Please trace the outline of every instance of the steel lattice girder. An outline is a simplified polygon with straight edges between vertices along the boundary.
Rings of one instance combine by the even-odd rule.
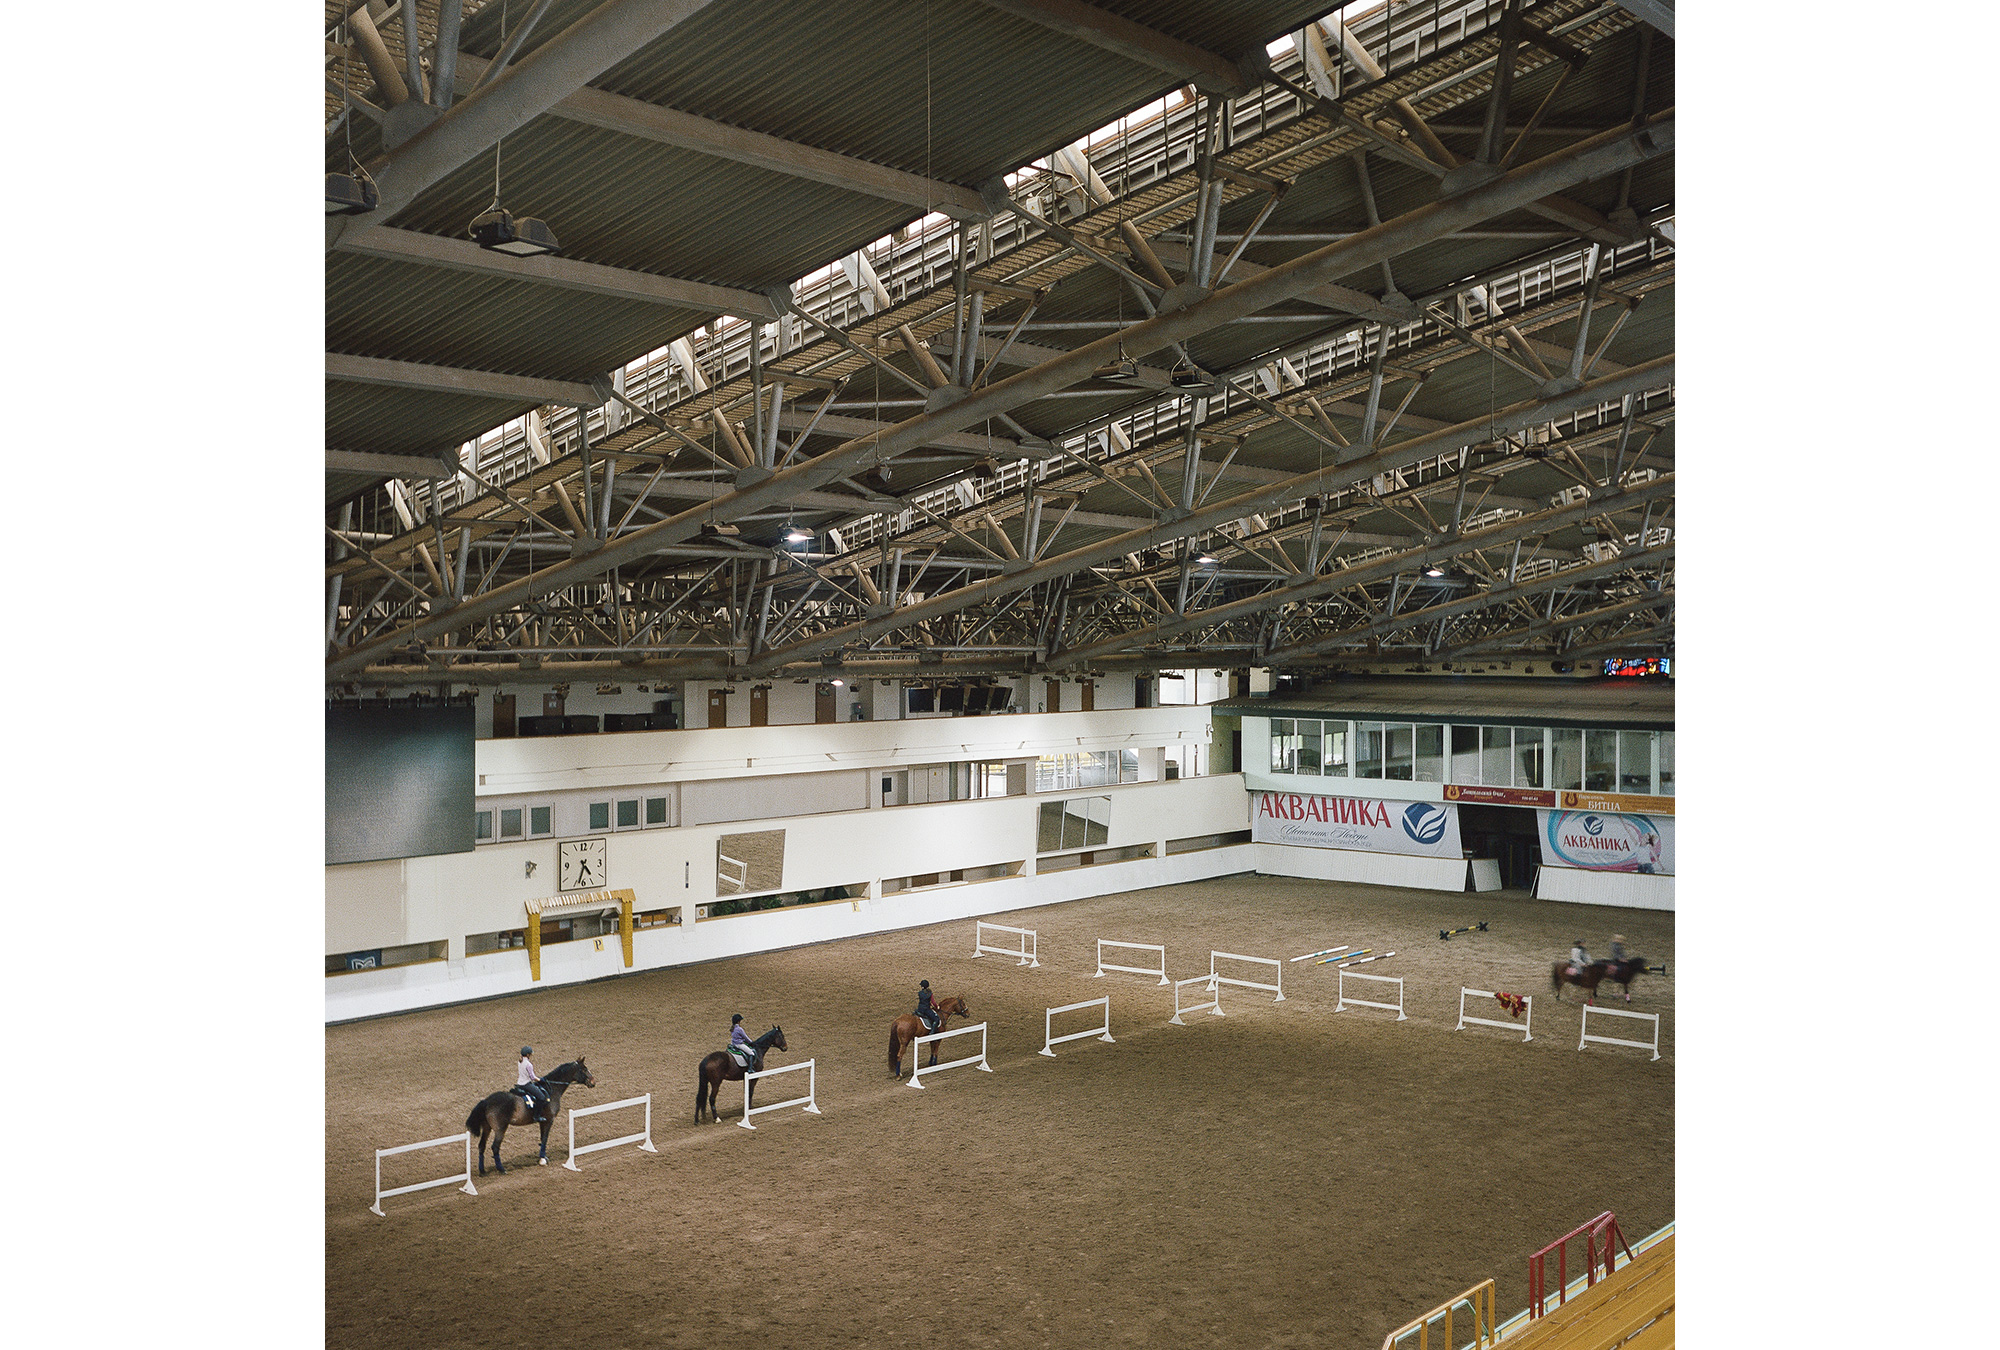
[[[958,431],[1082,380],[1121,350],[1133,356],[1147,355],[1399,254],[1516,209],[1554,191],[1616,172],[1672,152],[1675,120],[1668,111],[1639,129],[1619,128],[1576,144],[1445,201],[1430,204],[1349,238],[1315,250],[1172,313],[1158,315],[987,387],[937,412],[916,416],[886,431],[859,438],[705,506],[665,520],[352,649],[328,662],[329,678],[349,676],[401,644],[443,636],[527,600],[695,536],[704,523],[783,506],[795,491],[823,486],[862,467],[912,450],[940,432]],[[1637,369],[1653,375],[1653,388],[1668,378],[1656,362]],[[1633,371],[1598,384],[1628,379]],[[1210,511],[1217,521],[1234,517]]]

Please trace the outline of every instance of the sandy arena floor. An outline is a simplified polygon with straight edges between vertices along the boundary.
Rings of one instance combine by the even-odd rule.
[[[931,1344],[950,1347],[1214,1344],[1374,1348],[1392,1328],[1490,1275],[1503,1318],[1525,1306],[1528,1254],[1606,1208],[1634,1242],[1674,1217],[1674,980],[1641,976],[1627,1009],[1664,1014],[1658,1064],[1641,1051],[1578,1044],[1580,991],[1548,999],[1549,968],[1579,935],[1601,957],[1612,934],[1674,972],[1674,915],[1248,875],[991,916],[1040,933],[1040,970],[989,956],[973,961],[971,920],[330,1028],[326,1031],[326,1328],[329,1347],[444,1347],[532,1341],[579,1346],[862,1346]],[[549,1167],[535,1167],[535,1130],[509,1131],[506,1175],[481,1179],[476,1199],[445,1187],[385,1201],[386,1219],[371,1214],[374,1149],[459,1131],[476,1099],[511,1084],[520,1045],[532,1044],[542,1073],[583,1054],[598,1085],[569,1091],[570,1107],[653,1092],[655,1155],[620,1147],[561,1170],[566,1119],[551,1134]],[[1368,1008],[1337,1014],[1334,967],[1286,961],[1285,999],[1225,986],[1221,1016],[1169,1025],[1174,992],[1137,975],[1092,976],[1096,937],[1165,944],[1174,978],[1206,973],[1211,949],[1285,958],[1344,942],[1398,954],[1359,970],[1406,977],[1408,1021]],[[816,1059],[820,1116],[780,1110],[741,1130],[742,1085],[722,1088],[723,1126],[692,1123],[695,1064],[724,1041],[736,1010],[754,1033],[782,1023],[791,1049],[769,1067]],[[888,1023],[911,1008],[919,978],[967,999],[989,1029],[990,1074],[954,1068],[914,1091],[887,1073]],[[1459,985],[1536,994],[1533,1043],[1490,1028],[1455,1032]],[[1109,995],[1114,1045],[1084,1038],[1041,1058],[1045,1008]],[[385,1163],[385,1186],[441,1175],[454,1164],[446,1151]],[[580,1143],[635,1130],[636,1111],[585,1120]],[[1481,920],[1492,930],[1439,941],[1438,930]],[[767,1084],[775,1099],[800,1095],[796,1074]]]

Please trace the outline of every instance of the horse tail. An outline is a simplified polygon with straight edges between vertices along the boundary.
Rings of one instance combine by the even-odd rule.
[[[898,1027],[900,1019],[892,1022],[889,1033],[889,1041],[887,1059],[888,1067],[893,1071],[898,1067],[897,1063],[899,1046],[899,1040]]]
[[[483,1127],[483,1119],[486,1113],[486,1103],[483,1098],[472,1109],[467,1118],[465,1125],[466,1131],[471,1134],[479,1134]]]

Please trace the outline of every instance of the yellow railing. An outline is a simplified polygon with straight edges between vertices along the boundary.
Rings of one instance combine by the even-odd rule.
[[[1416,1350],[1432,1350],[1428,1332],[1433,1322],[1443,1319],[1443,1339],[1436,1350],[1461,1350],[1454,1328],[1455,1310],[1461,1306],[1467,1307],[1472,1317],[1472,1339],[1468,1344],[1476,1350],[1498,1345],[1494,1314],[1495,1282],[1489,1278],[1390,1333],[1382,1344],[1382,1350],[1397,1350],[1397,1343],[1414,1332],[1417,1336]]]

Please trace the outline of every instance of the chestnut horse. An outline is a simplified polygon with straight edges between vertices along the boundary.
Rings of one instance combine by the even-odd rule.
[[[715,1103],[721,1084],[725,1081],[743,1081],[746,1072],[733,1055],[722,1049],[708,1054],[699,1064],[696,1099],[696,1122],[700,1124],[705,1106],[712,1123],[720,1123]],[[765,1052],[774,1046],[781,1051],[788,1049],[781,1027],[774,1025],[771,1030],[751,1042],[755,1055],[749,1072],[763,1071]],[[754,1082],[746,1085],[746,1110],[754,1097]]]
[[[1556,962],[1552,968],[1552,987],[1558,1001],[1565,983],[1585,989],[1588,1003],[1594,1004],[1594,998],[1601,983],[1608,980],[1620,984],[1626,1001],[1631,1001],[1630,982],[1645,969],[1645,959],[1641,957],[1618,962],[1602,961],[1594,962],[1573,974],[1569,962]]]
[[[474,1106],[466,1121],[466,1132],[478,1135],[480,1175],[485,1175],[485,1158],[489,1133],[495,1167],[503,1175],[506,1170],[500,1159],[501,1144],[509,1125],[523,1125],[537,1120],[525,1098],[510,1091],[501,1091],[489,1095]],[[560,1065],[540,1080],[549,1097],[548,1119],[540,1121],[539,1165],[546,1165],[548,1136],[555,1116],[560,1113],[563,1091],[572,1084],[595,1087],[594,1077],[588,1072],[583,1057],[576,1061]]]
[[[888,1060],[892,1075],[898,1079],[902,1076],[900,1067],[903,1050],[917,1039],[932,1033],[915,1014],[904,1014],[892,1021],[888,1055]],[[934,999],[933,1008],[939,1018],[938,1032],[946,1031],[950,1017],[970,1018],[968,1001],[962,995],[944,995]],[[937,1047],[933,1042],[929,1066],[937,1065]],[[913,1058],[913,1071],[916,1066]]]

